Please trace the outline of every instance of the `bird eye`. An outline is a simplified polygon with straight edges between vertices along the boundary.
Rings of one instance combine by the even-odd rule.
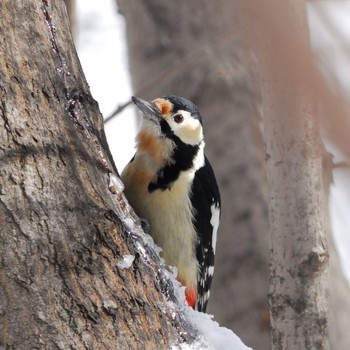
[[[181,123],[183,122],[184,118],[181,114],[176,114],[173,118],[175,122],[180,124]]]

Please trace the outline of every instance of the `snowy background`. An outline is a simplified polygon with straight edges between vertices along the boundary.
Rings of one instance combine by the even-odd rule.
[[[98,102],[102,113],[106,118],[119,106],[129,101],[132,93],[127,61],[127,52],[125,40],[125,24],[122,16],[118,14],[115,0],[77,0],[76,12],[77,16],[76,45],[83,68],[93,96]],[[325,74],[337,80],[349,96],[350,90],[350,66],[349,62],[350,38],[350,1],[320,1],[308,5],[311,40],[313,47],[318,54],[319,64]],[[343,269],[350,283],[350,237],[349,233],[350,193],[350,171],[346,168],[334,170],[334,183],[331,189],[331,210],[332,224],[336,242],[343,264]],[[134,107],[129,106],[115,118],[106,124],[106,132],[109,145],[119,171],[123,169],[134,153],[134,140],[137,127]],[[203,326],[202,332],[209,335],[211,326],[219,336],[207,340],[217,349],[249,349],[236,339],[232,332],[224,328],[218,331],[218,326],[212,323],[208,327],[208,318],[191,314],[193,322]],[[344,160],[338,157],[336,161]]]
[[[98,101],[101,112],[106,119],[119,105],[129,101],[132,95],[127,58],[127,52],[125,38],[125,24],[122,16],[118,14],[115,0],[76,0],[77,23],[76,34],[76,45],[80,60],[82,65],[94,99]],[[134,140],[137,128],[135,115],[133,107],[129,106],[121,113],[106,124],[106,136],[119,172],[123,169],[132,157],[134,152]]]

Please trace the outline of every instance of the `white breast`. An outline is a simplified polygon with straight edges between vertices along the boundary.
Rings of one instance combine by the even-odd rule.
[[[148,191],[148,181],[141,186],[137,185],[133,182],[137,177],[133,172],[138,173],[137,169],[151,169],[151,166],[138,166],[134,163],[146,161],[144,157],[140,157],[130,164],[130,169],[124,172],[122,176],[125,183],[125,190],[127,198],[134,209],[139,216],[146,219],[150,225],[150,233],[155,241],[163,250],[162,255],[168,264],[178,267],[178,279],[188,286],[197,284],[197,275],[198,265],[196,257],[196,232],[193,223],[193,219],[192,206],[189,194],[194,176],[196,170],[204,165],[204,141],[194,162],[194,167],[189,170],[181,172],[178,179],[173,184],[170,189],[163,190],[157,190],[153,192]]]
[[[155,241],[163,250],[162,254],[167,263],[178,267],[178,278],[188,285],[196,284],[197,276],[197,262],[195,254],[196,233],[192,221],[192,208],[188,193],[194,175],[189,172],[182,173],[170,190],[160,191],[159,190],[152,193],[145,194],[142,200],[143,203],[140,209],[140,215],[145,217],[150,222],[151,234]]]

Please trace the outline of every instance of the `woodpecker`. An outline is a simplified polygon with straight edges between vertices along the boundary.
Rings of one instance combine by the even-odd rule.
[[[131,99],[142,112],[143,116],[136,140],[136,154],[122,172],[122,180],[125,186],[125,194],[137,214],[148,221],[150,233],[154,240],[162,249],[161,255],[169,265],[176,266],[178,271],[177,279],[186,287],[185,291],[186,299],[189,305],[199,311],[205,312],[209,296],[214,269],[214,261],[220,214],[220,195],[213,169],[205,155],[202,118],[197,106],[185,98],[176,96],[167,96],[148,102],[136,97]]]

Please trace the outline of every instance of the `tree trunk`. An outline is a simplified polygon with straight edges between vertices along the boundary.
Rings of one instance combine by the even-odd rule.
[[[328,349],[328,302],[327,298],[328,276],[328,251],[324,215],[324,193],[322,179],[322,152],[312,77],[313,67],[309,44],[304,2],[300,1],[281,2],[277,0],[271,0],[261,6],[254,2],[255,19],[259,45],[258,58],[260,63],[263,99],[264,130],[267,158],[267,174],[270,199],[269,203],[270,225],[272,248],[270,279],[270,306],[272,330],[272,349]]]
[[[242,2],[225,0],[196,2],[151,0],[141,1],[118,0],[119,7],[126,20],[129,51],[129,61],[135,94],[145,99],[151,99],[169,94],[184,96],[198,105],[204,120],[206,152],[214,168],[221,191],[223,209],[219,231],[214,278],[208,310],[220,324],[233,329],[247,345],[260,350],[269,349],[269,322],[263,317],[267,310],[268,276],[268,253],[267,206],[265,187],[264,163],[259,130],[258,109],[259,97],[257,84],[253,84],[250,70],[251,62],[247,62],[243,47],[241,26]]]
[[[29,0],[25,1],[3,0],[1,6],[0,36],[2,43],[0,47],[0,225],[1,229],[0,262],[0,348],[13,349],[140,349],[169,348],[171,344],[191,337],[179,315],[172,313],[160,291],[166,291],[172,300],[172,291],[158,264],[157,256],[147,245],[118,186],[117,174],[105,140],[102,118],[96,103],[92,98],[79,63],[69,32],[64,1]],[[126,255],[134,256],[135,260],[128,265]]]
[[[73,38],[75,37],[76,33],[76,4],[75,0],[65,0],[66,7],[69,20],[70,28]]]
[[[339,350],[348,350],[350,342],[349,330],[350,306],[350,294],[348,281],[345,278],[341,266],[338,253],[335,247],[334,241],[330,238],[329,246],[330,264],[329,273],[331,277],[330,279],[329,304],[329,325],[330,349]]]

